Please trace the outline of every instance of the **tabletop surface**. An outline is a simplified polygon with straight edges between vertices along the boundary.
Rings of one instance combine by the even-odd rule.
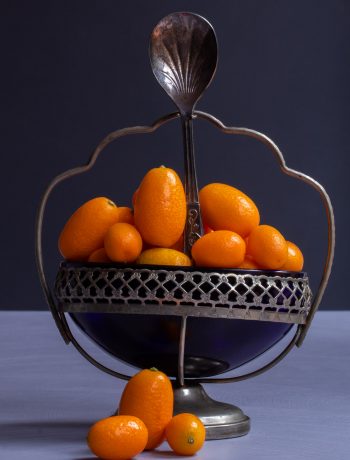
[[[208,441],[196,456],[197,460],[211,459],[254,460],[349,460],[350,453],[350,312],[318,312],[302,347],[293,349],[289,355],[275,367],[264,374],[249,380],[231,384],[213,384],[204,386],[209,395],[215,399],[238,405],[251,419],[251,432],[244,437],[217,441]],[[81,357],[73,347],[64,344],[49,313],[45,312],[0,312],[0,460],[87,460],[95,458],[86,446],[86,435],[90,426],[96,421],[112,414],[117,405],[125,383],[99,371]],[[121,371],[135,372],[94,347],[80,332],[76,335],[106,363]],[[140,454],[137,459],[161,459],[180,458],[171,453],[164,442],[157,450]],[[277,351],[277,347],[258,359],[266,363]],[[258,366],[257,360],[241,368],[239,373]]]

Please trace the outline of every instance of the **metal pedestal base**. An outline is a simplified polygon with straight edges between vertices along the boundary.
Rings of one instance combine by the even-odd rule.
[[[243,436],[249,432],[250,428],[250,418],[243,413],[241,409],[233,405],[216,401],[209,397],[201,385],[192,385],[194,386],[174,387],[174,394],[175,401],[174,408],[174,415],[185,412],[197,415],[203,423],[206,429],[206,440],[229,438]]]

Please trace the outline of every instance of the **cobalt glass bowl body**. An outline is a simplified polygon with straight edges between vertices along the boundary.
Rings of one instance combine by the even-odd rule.
[[[86,264],[62,262],[56,280],[55,292],[62,312],[67,312],[78,326],[97,344],[116,358],[138,368],[156,367],[170,376],[177,376],[179,344],[182,314],[188,311],[184,363],[185,377],[208,377],[232,370],[262,354],[284,337],[295,323],[304,323],[310,304],[310,291],[306,274],[301,272],[272,272],[257,270],[228,270],[193,268],[149,266],[126,267],[109,264]]]

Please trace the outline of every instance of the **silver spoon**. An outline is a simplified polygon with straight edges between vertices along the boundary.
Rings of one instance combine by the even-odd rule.
[[[217,43],[214,29],[207,20],[196,14],[185,12],[177,12],[164,17],[153,30],[150,39],[150,59],[153,72],[159,83],[178,107],[181,117],[183,136],[185,160],[185,188],[187,204],[187,214],[184,238],[184,252],[190,255],[192,245],[203,233],[203,228],[200,211],[194,153],[192,120],[194,107],[204,91],[210,83],[215,73],[217,64]]]

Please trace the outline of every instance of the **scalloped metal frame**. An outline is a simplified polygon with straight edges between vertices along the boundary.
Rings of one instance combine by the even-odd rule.
[[[288,168],[281,152],[275,143],[265,135],[257,131],[240,127],[227,127],[219,120],[210,114],[199,111],[193,111],[193,118],[203,119],[209,122],[226,134],[242,135],[254,138],[266,145],[273,153],[283,173],[306,183],[315,189],[320,195],[326,211],[328,230],[327,254],[321,280],[305,323],[297,326],[295,333],[288,345],[271,361],[264,366],[247,374],[224,378],[210,378],[188,379],[192,382],[199,383],[225,383],[243,380],[260,374],[271,368],[284,358],[296,344],[299,348],[304,340],[321,301],[330,275],[334,256],[335,238],[335,225],[333,208],[330,199],[323,186],[312,178],[298,171]],[[58,329],[66,344],[72,343],[79,352],[83,356],[94,366],[107,373],[124,380],[129,380],[130,376],[118,372],[105,366],[93,358],[79,343],[75,338],[69,326],[65,314],[56,304],[54,296],[48,284],[44,266],[42,242],[42,234],[45,211],[49,197],[56,186],[67,179],[84,173],[92,169],[100,154],[110,143],[123,136],[138,134],[150,134],[166,123],[179,117],[180,113],[174,112],[161,117],[149,126],[138,126],[120,129],[109,134],[99,143],[85,165],[68,170],[57,176],[51,181],[43,195],[39,206],[36,224],[36,260],[40,281],[48,304]],[[187,317],[184,313],[182,317],[179,345],[178,370],[178,378],[180,385],[184,386],[184,355]]]
[[[306,272],[291,272],[283,271],[269,272],[261,270],[223,269],[204,269],[197,267],[131,266],[112,264],[62,262],[57,273],[54,292],[60,311],[72,313],[84,312],[141,314],[204,317],[279,322],[294,324],[305,324],[311,305],[312,296]]]

